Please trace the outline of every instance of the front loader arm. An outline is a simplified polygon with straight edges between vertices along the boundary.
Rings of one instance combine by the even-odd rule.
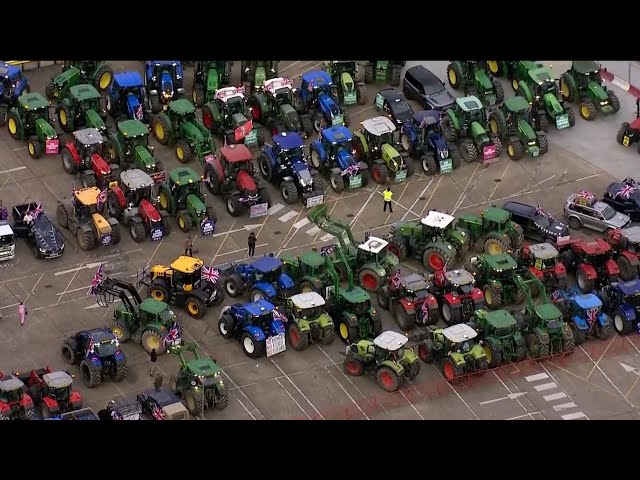
[[[322,204],[314,207],[307,212],[307,219],[316,225],[322,230],[327,233],[336,236],[343,249],[347,250],[349,246],[345,241],[346,239],[352,246],[357,246],[357,243],[354,238],[350,226],[337,220],[331,218],[327,213],[327,204]],[[345,232],[347,238],[344,237]]]
[[[126,307],[128,311],[134,313],[142,302],[141,297],[134,285],[130,283],[110,277],[107,277],[95,287],[96,296],[102,296],[106,301],[98,303],[105,307],[112,303],[114,298],[119,298]]]

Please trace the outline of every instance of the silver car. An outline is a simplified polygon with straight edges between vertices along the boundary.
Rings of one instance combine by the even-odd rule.
[[[584,227],[603,232],[611,228],[620,229],[628,225],[631,221],[630,217],[622,213],[618,212],[609,205],[603,202],[598,201],[594,194],[572,194],[568,198],[564,208],[564,214],[568,221],[569,228],[576,229]]]

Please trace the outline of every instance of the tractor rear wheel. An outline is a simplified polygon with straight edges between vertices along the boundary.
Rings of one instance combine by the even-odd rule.
[[[607,93],[609,101],[614,111],[614,113],[617,113],[620,109],[620,101],[614,91],[608,90]]]
[[[396,255],[400,261],[404,261],[408,255],[408,249],[404,243],[397,243],[392,240],[389,244],[387,248],[388,252]]]
[[[439,270],[441,270],[455,258],[450,252],[443,250],[438,244],[432,244],[427,246],[423,254],[423,264],[429,273],[434,273]]]
[[[383,280],[377,273],[372,270],[365,268],[360,271],[358,275],[359,282],[360,286],[368,292],[375,292],[383,285]]]
[[[193,227],[193,219],[186,209],[181,211],[177,213],[177,222],[179,227],[181,231],[185,232],[189,232]]]
[[[404,332],[410,331],[415,324],[414,320],[406,311],[402,305],[397,304],[394,309],[394,318],[399,328]]]
[[[83,251],[89,251],[95,247],[95,239],[94,234],[90,231],[83,231],[82,229],[78,228],[76,235],[78,243],[80,247]]]
[[[388,287],[386,285],[377,291],[377,302],[380,308],[385,309],[383,310],[388,310],[390,306],[389,291]]]
[[[453,307],[445,301],[442,305],[441,311],[444,323],[448,326],[456,325],[457,324],[462,323],[463,319],[461,307]]]
[[[191,415],[195,417],[201,413],[203,408],[202,402],[196,395],[192,390],[187,390],[184,395],[184,398],[187,409]]]
[[[345,190],[345,185],[344,180],[341,174],[339,173],[331,173],[330,180],[331,188],[337,193],[339,193]]]
[[[538,114],[536,118],[537,128],[538,130],[546,132],[549,130],[550,124],[549,120],[547,116],[546,112],[543,111]]]
[[[154,94],[156,95],[149,95],[149,102],[151,110],[153,114],[156,114],[162,111],[162,103],[160,99],[160,95],[158,94]]]
[[[485,298],[485,303],[488,308],[492,310],[499,309],[503,302],[502,293],[498,290],[491,284],[487,284],[484,288],[483,291]]]
[[[235,320],[233,316],[227,313],[224,313],[218,322],[218,329],[220,333],[223,338],[228,339],[233,338],[234,334]]]
[[[446,114],[442,117],[441,124],[442,130],[444,137],[447,142],[456,142],[458,137],[458,132],[454,129],[452,119]]]
[[[503,351],[499,343],[495,342],[490,339],[485,339],[482,346],[484,351],[489,368],[495,368],[501,365],[503,360]]]
[[[169,386],[172,392],[175,394],[179,395],[177,378],[173,375],[171,375],[169,381]]]
[[[366,104],[368,94],[366,85],[360,84],[356,86],[357,100],[359,105],[362,105]]]
[[[499,81],[494,79],[492,82],[496,96],[496,104],[502,103],[504,101],[505,95],[504,89],[502,85]]]
[[[106,64],[104,64],[99,67],[94,76],[94,85],[97,90],[101,93],[105,92],[111,84],[113,79],[113,70]]]
[[[205,91],[204,86],[200,84],[196,84],[193,89],[192,93],[192,97],[194,105],[198,108],[200,108],[204,105],[205,101]]]
[[[123,362],[116,365],[116,372],[114,377],[114,381],[119,382],[120,382],[126,379],[128,375],[128,367],[126,362]]]
[[[401,377],[392,369],[386,366],[381,366],[376,373],[376,379],[379,386],[384,390],[391,393],[397,391],[401,386],[403,382]]]
[[[573,332],[569,326],[569,325],[565,324],[563,328],[562,343],[562,353],[573,353],[575,349],[575,342]]]
[[[324,327],[322,331],[322,336],[321,341],[323,345],[328,345],[332,344],[335,339],[335,329],[333,325],[329,325],[325,327]]]
[[[176,156],[179,162],[184,164],[189,162],[192,159],[193,155],[192,149],[187,141],[183,139],[177,141],[175,149]]]
[[[85,358],[80,362],[80,366],[81,376],[83,382],[88,388],[92,388],[96,387],[101,384],[102,380],[102,373],[90,360]]]
[[[345,373],[350,376],[362,376],[364,373],[364,364],[358,359],[350,355],[348,355],[345,359],[343,363],[343,368]]]
[[[375,66],[371,63],[369,63],[365,65],[364,72],[364,80],[365,84],[369,84],[374,82],[375,70]]]
[[[158,356],[166,351],[166,345],[162,336],[157,332],[153,330],[149,329],[143,332],[141,338],[141,344],[144,349],[149,355],[154,348]]]
[[[542,346],[538,337],[535,333],[528,333],[525,338],[529,353],[531,357],[535,359],[542,357],[541,352],[541,348]]]
[[[516,161],[521,160],[524,154],[522,144],[519,140],[515,139],[513,140],[509,140],[507,144],[507,154],[511,160]]]
[[[64,132],[70,132],[73,128],[73,118],[74,120],[73,114],[68,106],[64,103],[60,103],[58,107],[58,111],[57,113],[58,117],[58,121],[61,127]]]
[[[584,120],[591,121],[595,119],[597,115],[597,111],[595,106],[592,101],[588,100],[581,103],[579,109],[580,115]]]
[[[589,279],[584,271],[579,270],[576,274],[577,283],[582,293],[589,293],[594,290],[595,283],[593,279]]]
[[[390,79],[391,86],[396,87],[400,85],[401,79],[401,74],[402,66],[398,65],[392,65],[391,70],[391,81]]]
[[[633,322],[629,320],[629,318],[620,310],[615,310],[613,321],[616,332],[621,335],[625,335],[631,332],[633,328]]]
[[[232,274],[225,279],[223,285],[226,294],[233,298],[235,298],[241,295],[243,291],[243,283],[241,278],[236,274]]]
[[[309,345],[309,334],[301,332],[297,324],[293,323],[289,327],[288,332],[289,342],[294,350],[299,351],[306,349]]]
[[[374,163],[371,167],[371,174],[374,181],[378,184],[384,184],[389,176],[389,172],[387,166],[381,163]]]
[[[76,360],[76,347],[75,340],[65,339],[62,345],[61,351],[63,358],[65,362],[71,365],[75,364]]]
[[[630,281],[636,278],[638,272],[637,268],[633,266],[627,257],[620,255],[616,260],[616,262],[620,271],[620,278],[624,281]]]
[[[462,73],[457,65],[451,62],[447,67],[447,79],[450,85],[454,89],[459,89],[461,86],[463,81],[463,77]]]
[[[15,140],[22,140],[23,130],[23,125],[18,115],[14,110],[10,110],[8,114],[7,125],[10,136]]]
[[[204,302],[199,298],[194,296],[189,296],[185,303],[187,312],[192,318],[199,319],[203,317],[206,312],[206,306]]]
[[[614,330],[611,319],[608,315],[605,314],[605,319],[603,327],[598,324],[598,336],[600,340],[606,340],[610,338],[613,334],[613,330]]]
[[[464,374],[464,369],[456,365],[451,356],[444,359],[442,366],[442,374],[445,379],[450,382]]]
[[[169,292],[165,284],[162,280],[155,280],[148,289],[147,296],[158,301],[168,302],[170,298]]]
[[[146,237],[146,232],[144,224],[141,222],[131,222],[129,229],[132,238],[136,243],[140,243],[144,241]]]
[[[60,204],[57,208],[56,213],[56,217],[59,225],[63,228],[67,228],[69,223],[69,215],[64,205]]]
[[[620,127],[617,133],[616,138],[617,143],[618,143],[623,146],[624,138],[626,135],[626,129],[631,125],[627,122],[623,122]]]
[[[359,331],[357,325],[351,326],[348,324],[346,320],[341,320],[338,326],[338,332],[340,337],[342,341],[346,344],[350,342],[353,343],[359,340]]]
[[[124,343],[128,341],[131,335],[126,325],[121,320],[114,319],[111,323],[110,328],[113,334],[120,343]]]
[[[227,394],[224,394],[220,395],[220,394],[216,392],[214,404],[214,408],[218,410],[222,410],[226,408],[227,407],[229,402],[229,398]]]
[[[47,99],[52,100],[54,97],[55,87],[55,83],[51,79],[45,86],[45,94],[47,98]]]
[[[259,341],[255,340],[249,333],[246,332],[242,334],[240,341],[244,352],[248,357],[253,359],[258,358],[264,354],[266,348],[266,344],[265,340]]]
[[[418,346],[418,355],[420,359],[426,363],[432,363],[434,360],[434,345],[432,339],[427,339]]]
[[[286,204],[291,204],[296,203],[299,199],[298,188],[297,190],[296,184],[292,181],[283,181],[280,187],[281,195]]]

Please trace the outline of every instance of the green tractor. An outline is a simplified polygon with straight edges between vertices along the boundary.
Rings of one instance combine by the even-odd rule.
[[[194,156],[203,166],[207,159],[211,159],[217,154],[217,148],[211,133],[196,117],[196,110],[193,104],[185,99],[178,99],[169,103],[166,111],[156,115],[152,122],[152,131],[155,138],[161,145],[175,145],[175,153],[179,163],[188,163]]]
[[[327,262],[335,263],[332,257],[313,250],[296,257],[285,255],[279,257],[283,263],[283,272],[289,275],[297,286],[299,291],[303,293],[310,292],[317,292],[328,300],[330,291],[334,284],[334,280]],[[343,276],[347,276],[345,271]]]
[[[492,206],[484,210],[479,216],[471,214],[462,214],[458,220],[457,226],[465,232],[477,251],[482,251],[491,255],[499,254],[510,250],[515,250],[521,247],[524,241],[523,230],[521,226],[511,220],[511,213],[503,209]]]
[[[478,61],[452,61],[447,68],[447,78],[451,87],[457,90],[461,88],[464,92],[465,96],[473,95],[480,99],[483,105],[488,107],[499,104],[504,101],[504,90],[501,83],[493,77],[489,70],[485,68],[484,62]]]
[[[107,91],[113,81],[113,70],[109,65],[101,61],[64,61],[62,67],[62,72],[76,68],[80,71],[80,79],[81,83],[85,83],[92,84],[101,94]]]
[[[61,73],[53,77],[45,87],[45,94],[47,98],[51,100],[63,97],[67,95],[70,88],[81,84],[81,72],[78,68],[72,67],[65,70]]]
[[[358,69],[356,61],[324,61],[324,69],[331,75],[333,82],[335,88],[332,88],[332,94],[339,103],[345,106],[358,104],[365,105],[367,98],[367,88],[365,83],[357,80]]]
[[[316,225],[325,232],[336,237],[339,243],[334,249],[341,271],[352,272],[358,276],[359,284],[369,292],[376,292],[386,283],[389,275],[397,270],[399,261],[397,256],[387,251],[388,241],[370,235],[363,244],[355,241],[350,226],[337,220],[330,218],[327,213],[327,204],[321,204],[310,209],[307,214],[307,219]]]
[[[476,331],[467,324],[461,323],[443,329],[433,326],[427,327],[427,338],[418,345],[418,357],[427,364],[436,361],[441,364],[442,374],[446,380],[450,382],[464,375],[475,373],[482,373],[488,369],[488,361],[483,347],[474,340],[478,335]]]
[[[100,131],[105,136],[107,127],[105,122],[107,117],[107,113],[102,104],[102,97],[96,88],[89,84],[79,84],[71,87],[62,95],[58,99],[56,110],[59,123],[64,132],[72,132],[79,129],[86,128],[94,128]]]
[[[406,63],[405,61],[377,61],[373,60],[365,64],[364,75],[364,82],[367,84],[376,82],[377,83],[390,83],[392,87],[399,86],[401,82],[401,75],[402,69]]]
[[[408,341],[408,337],[393,331],[385,331],[372,340],[360,340],[349,345],[343,365],[345,373],[350,376],[362,376],[366,373],[373,375],[381,388],[388,392],[395,392],[400,389],[405,380],[412,380],[420,373],[420,362],[412,348],[404,347]]]
[[[278,77],[278,61],[241,61],[241,80],[247,94],[249,94],[252,90],[261,88],[266,80]]]
[[[315,292],[304,292],[292,296],[287,299],[285,308],[286,314],[289,320],[287,324],[289,342],[293,349],[301,351],[307,348],[310,343],[315,342],[319,342],[325,345],[329,345],[334,341],[335,335],[335,327],[331,316],[326,312],[325,301],[319,293]]]
[[[205,204],[205,194],[201,189],[202,179],[193,169],[186,167],[180,167],[170,170],[168,180],[161,184],[159,194],[159,205],[161,209],[176,217],[178,225],[181,231],[188,232],[193,228],[194,224],[200,226],[200,231],[205,235],[212,234],[217,218],[215,209],[211,206]]]
[[[196,61],[194,67],[194,77],[192,91],[192,99],[195,106],[201,108],[205,103],[213,101],[215,97],[215,92],[220,88],[230,83],[231,65],[231,61]]]
[[[487,114],[479,99],[474,96],[460,98],[456,98],[456,107],[447,109],[442,118],[441,124],[443,133],[447,142],[456,144],[465,162],[473,162],[479,160],[485,164],[497,162],[502,152],[503,146],[499,137],[485,130],[488,124]]]
[[[489,309],[494,310],[509,304],[521,304],[525,298],[526,278],[532,278],[528,272],[520,270],[516,261],[510,254],[504,253],[495,255],[481,255],[471,259],[471,268],[476,278],[478,287],[482,289],[485,297],[485,303]],[[539,291],[533,291],[532,295],[537,295]]]
[[[228,406],[228,391],[223,381],[221,370],[212,358],[202,358],[199,354],[195,345],[184,343],[185,344],[170,346],[169,352],[178,355],[180,360],[180,366],[177,376],[171,376],[169,382],[172,391],[183,398],[191,416],[198,416],[205,408],[214,408],[220,411]],[[189,360],[185,359],[184,352],[191,352],[193,358]]]
[[[122,169],[135,168],[142,170],[152,177],[156,182],[164,181],[164,166],[161,160],[154,159],[154,148],[148,144],[149,135],[149,131],[146,125],[138,120],[125,120],[118,122],[115,132],[110,134],[106,144],[106,156],[109,162],[118,164]]]
[[[520,330],[520,326],[514,317],[507,310],[500,310],[491,312],[481,309],[475,311],[473,319],[468,324],[478,332],[485,353],[489,368],[494,368],[509,362],[520,362],[526,359],[527,355],[527,348],[525,339]]]
[[[456,260],[464,259],[469,247],[469,241],[466,231],[455,227],[455,218],[450,215],[431,210],[428,215],[419,222],[413,221],[401,221],[391,226],[389,236],[385,239],[389,242],[388,251],[396,255],[401,262],[409,256],[413,257],[421,261],[426,269],[431,273],[442,270]]]
[[[603,81],[599,73],[599,65],[594,61],[574,60],[570,69],[561,76],[560,85],[560,89],[562,96],[565,101],[579,105],[579,112],[581,117],[586,120],[590,121],[596,118],[598,112],[606,115],[616,113],[620,110],[620,102],[615,93],[602,85]]]
[[[28,93],[20,96],[16,105],[9,110],[7,118],[7,126],[10,136],[17,141],[27,141],[27,147],[31,158],[38,159],[43,155],[55,155],[59,153],[59,139],[50,119],[49,103],[40,93]]]
[[[548,152],[549,147],[547,137],[542,131],[536,132],[533,127],[533,119],[531,106],[527,100],[521,96],[509,97],[500,108],[492,111],[489,115],[489,130],[500,138],[504,145],[506,141],[506,152],[511,160],[518,161],[526,154],[532,157],[537,157]],[[523,89],[528,87],[523,84]]]

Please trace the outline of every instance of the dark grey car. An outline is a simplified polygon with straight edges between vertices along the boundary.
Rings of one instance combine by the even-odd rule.
[[[593,195],[572,194],[568,198],[564,208],[564,214],[568,220],[569,228],[576,229],[583,227],[592,229],[601,232],[611,229],[621,229],[628,225],[631,221],[630,217],[622,213],[618,212],[609,205],[600,201]]]
[[[445,84],[432,72],[422,65],[417,65],[406,70],[403,82],[403,92],[408,99],[413,99],[417,101],[427,110],[438,110],[442,111],[453,106],[455,102],[455,98],[447,90]]]

